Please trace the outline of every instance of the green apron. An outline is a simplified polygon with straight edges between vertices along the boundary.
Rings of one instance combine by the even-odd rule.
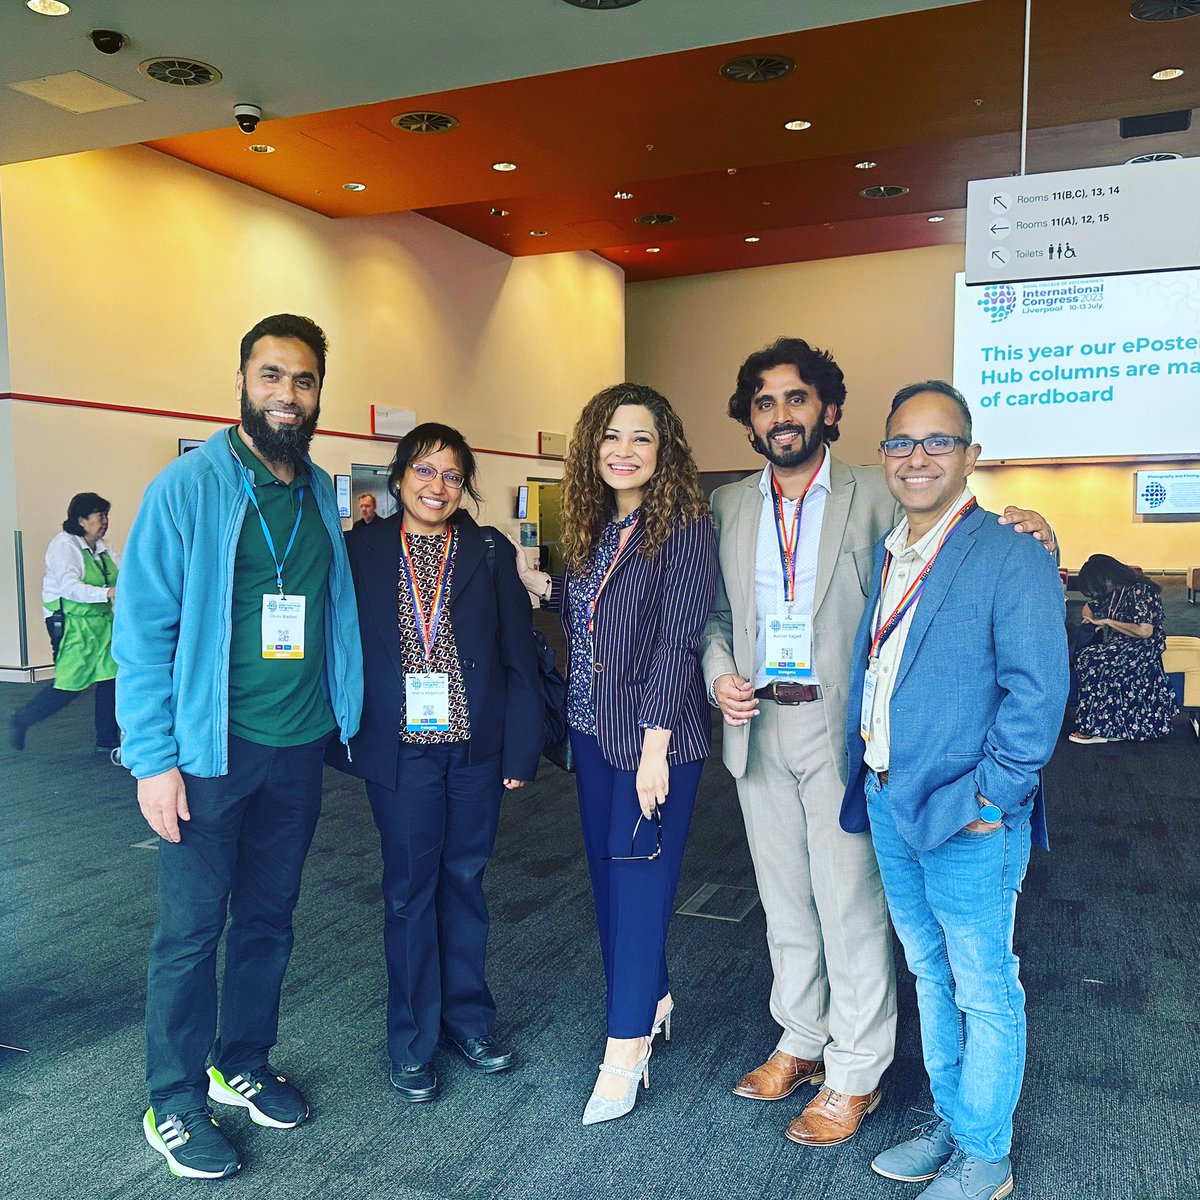
[[[113,602],[86,603],[63,598],[61,602],[66,619],[65,629],[55,666],[54,687],[58,690],[74,692],[81,691],[96,683],[116,678],[117,669],[111,650],[113,615]],[[91,586],[110,587],[115,585],[119,569],[107,553],[98,557],[82,550],[84,562],[83,582]]]

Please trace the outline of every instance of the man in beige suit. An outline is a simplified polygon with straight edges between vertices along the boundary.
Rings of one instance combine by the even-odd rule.
[[[718,489],[711,498],[720,542],[721,581],[704,638],[703,666],[709,694],[724,716],[723,760],[735,778],[763,908],[774,977],[769,1009],[784,1032],[769,1059],[739,1080],[733,1091],[752,1100],[782,1100],[804,1083],[824,1084],[786,1131],[792,1141],[816,1147],[846,1142],[881,1101],[879,1082],[894,1053],[896,1004],[891,937],[886,904],[869,834],[847,834],[838,823],[846,773],[845,718],[852,644],[870,587],[873,546],[901,516],[878,467],[851,467],[832,457],[827,445],[837,439],[846,392],[842,372],[830,355],[798,339],[782,338],[743,363],[728,411],[768,463],[762,472]],[[1053,537],[1037,514],[1009,508],[1004,519],[1048,542]]]

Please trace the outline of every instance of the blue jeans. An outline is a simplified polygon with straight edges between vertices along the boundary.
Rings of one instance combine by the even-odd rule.
[[[871,832],[890,913],[916,984],[924,1059],[937,1115],[949,1123],[957,1145],[968,1155],[996,1163],[1010,1152],[1013,1117],[1023,1078],[1026,1036],[1024,997],[1013,947],[1016,901],[1030,856],[1030,828],[1028,819],[987,832],[959,832],[934,849],[918,853],[898,834],[888,800],[888,789],[868,772],[866,790]]]

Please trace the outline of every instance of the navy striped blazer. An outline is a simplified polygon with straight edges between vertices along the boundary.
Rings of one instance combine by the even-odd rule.
[[[713,523],[708,516],[678,526],[653,558],[646,558],[639,552],[645,533],[644,524],[637,522],[598,600],[593,635],[593,695],[598,743],[605,760],[620,770],[637,770],[646,724],[670,729],[669,763],[682,763],[706,758],[710,745],[710,712],[700,665],[700,639],[711,608],[717,576],[717,547]],[[549,607],[559,607],[571,656],[571,628],[557,578]],[[565,579],[568,598],[573,598],[570,572]]]

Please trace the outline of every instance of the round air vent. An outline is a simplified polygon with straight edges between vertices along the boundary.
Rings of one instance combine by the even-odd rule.
[[[138,65],[142,74],[155,81],[173,86],[190,87],[208,86],[221,80],[222,74],[216,67],[198,61],[180,58],[166,57],[146,60]]]
[[[640,215],[635,218],[636,223],[649,226],[664,226],[674,224],[678,219],[676,215],[663,213],[649,213]]]
[[[578,8],[589,10],[610,10],[628,7],[639,2],[639,0],[564,0],[564,2]]]
[[[768,82],[783,78],[793,72],[795,68],[794,61],[783,56],[767,54],[743,56],[725,63],[720,70],[721,75],[733,81],[748,83],[759,83]]]
[[[428,134],[445,132],[458,128],[459,122],[454,116],[442,113],[422,111],[415,111],[400,114],[390,121],[396,128],[413,133]]]
[[[1147,22],[1162,22],[1182,19],[1200,15],[1200,0],[1138,0],[1130,6],[1130,14],[1134,19]]]
[[[863,189],[858,193],[862,198],[877,199],[894,198],[908,193],[909,189],[903,186],[895,185],[880,185]]]
[[[1154,152],[1136,156],[1126,161],[1126,165],[1130,165],[1155,162],[1178,160],[1182,158],[1181,154],[1173,152]]]

